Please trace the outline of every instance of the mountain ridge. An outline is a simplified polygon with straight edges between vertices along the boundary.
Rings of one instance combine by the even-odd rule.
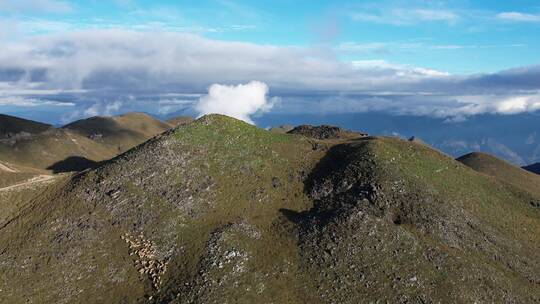
[[[458,161],[468,166],[477,171],[488,175],[498,179],[503,182],[511,184],[526,191],[540,195],[540,176],[539,176],[524,169],[511,164],[492,155],[487,153],[477,152],[473,152],[457,158]]]
[[[528,203],[538,196],[478,172],[423,144],[386,137],[370,137],[318,140],[301,135],[272,133],[222,115],[211,115],[168,131],[92,169],[51,185],[43,195],[0,230],[0,259],[12,262],[0,264],[0,289],[8,291],[6,299],[13,302],[32,301],[102,302],[187,303],[249,302],[328,303],[438,301],[467,302],[527,302],[540,300],[539,254],[540,212]]]
[[[154,118],[147,114],[133,112],[111,117],[97,116],[75,121],[59,128],[48,125],[21,119],[10,119],[18,122],[24,121],[17,126],[10,127],[11,136],[0,140],[0,160],[14,164],[41,170],[47,170],[55,172],[78,171],[94,166],[99,162],[109,159],[128,150],[169,129],[173,126]],[[23,130],[36,130],[32,134]],[[23,134],[17,136],[12,134]]]
[[[52,128],[52,126],[48,124],[38,122],[4,114],[0,114],[0,140],[3,139],[10,138],[18,136],[26,136],[43,132]]]

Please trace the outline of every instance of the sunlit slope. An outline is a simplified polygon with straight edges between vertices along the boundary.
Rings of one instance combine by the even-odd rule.
[[[485,153],[475,152],[463,156],[457,159],[459,161],[477,171],[481,172],[499,179],[502,181],[509,183],[521,189],[536,194],[540,199],[540,176],[518,167],[496,157]]]
[[[149,303],[354,303],[375,301],[402,302],[532,302],[540,300],[540,213],[530,205],[531,194],[477,172],[424,145],[391,138],[365,138],[350,140],[318,140],[297,135],[274,134],[225,116],[210,115],[161,135],[96,168],[54,185],[0,231],[0,262],[0,283],[4,299],[10,303],[26,302]]]
[[[67,129],[82,136],[90,138],[97,142],[102,143],[114,149],[118,152],[124,152],[133,147],[171,128],[172,127],[168,124],[143,113],[128,113],[120,116],[104,117],[98,116],[73,122],[63,127],[63,129]]]
[[[67,171],[75,171],[89,167],[93,163],[108,159],[115,156],[118,152],[114,149],[103,145],[91,139],[72,132],[68,130],[58,129],[52,129],[35,135],[29,136],[12,141],[4,141],[0,142],[0,161],[2,161],[37,169],[58,171],[62,172]]]
[[[357,299],[367,302],[383,299],[393,302],[403,301],[434,302],[529,302],[540,297],[539,281],[540,215],[538,209],[530,205],[531,195],[471,170],[450,158],[424,145],[391,138],[372,138],[333,147],[313,173],[313,181],[309,187],[311,197],[315,198],[315,208],[307,214],[297,215],[303,229],[300,244],[307,257],[307,264],[326,298],[332,297],[337,302],[352,302]]]
[[[22,182],[37,175],[42,174],[47,172],[35,169],[16,165],[9,163],[4,162],[0,162],[0,189],[15,184]]]
[[[0,140],[0,162],[5,162],[27,167],[55,172],[79,171],[94,166],[101,161],[109,159],[134,147],[171,128],[169,124],[160,121],[142,113],[129,113],[124,115],[112,117],[94,117],[77,121],[58,129],[48,127],[39,132],[29,133],[20,133],[16,136],[11,136]]]

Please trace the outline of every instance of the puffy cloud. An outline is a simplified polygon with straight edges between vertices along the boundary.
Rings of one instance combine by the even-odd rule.
[[[73,121],[73,120],[91,117],[96,116],[111,116],[119,112],[123,105],[123,101],[115,101],[111,102],[98,102],[84,108],[78,109],[67,114],[62,117],[62,123],[68,123]]]
[[[514,96],[495,103],[496,112],[504,114],[513,114],[525,112],[532,112],[540,110],[540,95],[536,94],[537,95],[525,96]]]
[[[207,114],[221,114],[233,117],[244,121],[253,124],[250,116],[259,112],[267,112],[272,108],[273,104],[267,97],[269,89],[266,84],[258,81],[251,81],[250,83],[233,86],[214,84],[208,89],[208,94],[201,97],[195,107],[201,116]]]
[[[103,115],[104,116],[110,116],[115,113],[119,111],[123,103],[119,101],[115,101],[111,103],[98,103],[94,104],[88,108],[83,111],[83,116],[87,117]]]

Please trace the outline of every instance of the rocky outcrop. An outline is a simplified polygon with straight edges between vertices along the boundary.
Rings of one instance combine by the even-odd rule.
[[[288,132],[290,134],[296,134],[317,139],[339,139],[352,138],[365,137],[369,135],[365,133],[351,131],[343,129],[338,127],[326,125],[317,126],[307,125],[301,125],[296,127]]]

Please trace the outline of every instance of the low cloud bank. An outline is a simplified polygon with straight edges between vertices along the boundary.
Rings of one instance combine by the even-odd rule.
[[[24,107],[41,105],[46,106],[68,104],[73,107],[56,107],[63,111],[78,111],[78,115],[110,112],[105,104],[96,111],[90,105],[123,102],[123,108],[140,110],[142,102],[148,104],[142,109],[160,114],[169,114],[186,108],[201,114],[216,112],[233,116],[251,122],[253,114],[270,110],[292,113],[344,113],[374,111],[384,111],[401,114],[443,117],[453,122],[483,113],[513,114],[540,110],[540,66],[529,66],[490,74],[470,75],[452,75],[444,71],[374,60],[344,62],[321,50],[297,47],[283,47],[216,40],[190,34],[163,32],[138,32],[122,30],[94,30],[88,31],[37,35],[27,39],[0,41],[0,106]],[[281,97],[280,107],[272,107],[272,101],[267,98],[268,87],[272,87],[272,95]],[[245,84],[236,87],[229,84]],[[251,82],[254,78],[261,83]]]
[[[273,104],[267,97],[269,89],[265,83],[257,81],[251,81],[251,82],[234,86],[214,84],[208,89],[208,94],[201,97],[195,107],[200,116],[208,114],[221,114],[233,117],[249,123],[254,124],[250,117],[256,113],[267,112],[272,108]]]

